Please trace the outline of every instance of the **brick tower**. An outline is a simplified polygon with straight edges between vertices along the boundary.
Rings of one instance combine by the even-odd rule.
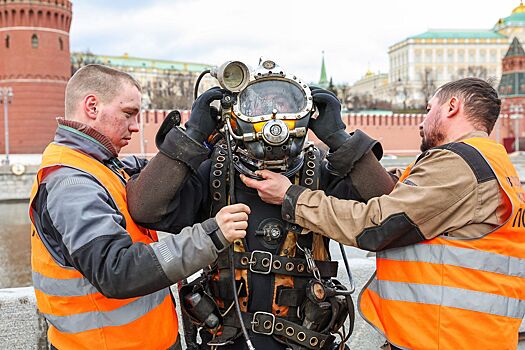
[[[55,117],[64,115],[64,100],[65,86],[71,74],[69,35],[72,16],[72,5],[70,0],[10,0],[0,2],[0,87],[12,87],[14,96],[9,107],[9,139],[10,153],[19,153],[34,154],[42,152],[46,144],[51,141],[56,127]],[[4,137],[3,108],[0,108],[0,153],[4,153],[5,142]]]
[[[502,76],[498,88],[499,95],[502,101],[501,114],[505,115],[509,115],[512,120],[501,120],[502,126],[506,130],[506,134],[512,137],[503,140],[504,145],[509,152],[515,151],[515,137],[519,138],[520,151],[522,150],[524,123],[522,119],[525,111],[525,52],[517,37],[514,38],[505,56],[502,61]]]

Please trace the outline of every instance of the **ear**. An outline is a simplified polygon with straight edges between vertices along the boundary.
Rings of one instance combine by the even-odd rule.
[[[96,120],[98,115],[99,100],[98,100],[97,96],[96,96],[92,94],[85,96],[82,107],[85,114],[89,119]]]
[[[447,104],[447,118],[451,118],[455,116],[460,112],[461,106],[461,101],[456,97],[454,96],[450,98]]]

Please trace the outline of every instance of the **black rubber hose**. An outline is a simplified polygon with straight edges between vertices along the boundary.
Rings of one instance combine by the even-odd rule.
[[[244,338],[245,338],[246,344],[249,350],[255,350],[252,344],[247,330],[244,324],[238,296],[235,275],[234,248],[234,244],[231,244],[229,248],[229,257],[230,263],[231,279],[234,301],[236,311]],[[233,156],[229,133],[233,131],[227,126],[228,130],[227,137],[226,137],[228,157],[230,162],[229,167],[229,190],[230,204],[235,204],[236,201],[235,196],[234,184],[235,178],[235,168],[233,165]]]
[[[207,69],[208,70],[204,70],[199,76],[196,81],[194,91],[194,100],[196,100],[198,95],[198,90],[200,82],[204,76],[205,75],[211,72],[211,70]]]
[[[349,265],[348,260],[345,249],[343,244],[339,243],[340,250],[342,255],[343,261],[346,269],[350,284],[350,289],[349,291],[351,295],[355,290],[355,285],[353,279],[353,278]]]

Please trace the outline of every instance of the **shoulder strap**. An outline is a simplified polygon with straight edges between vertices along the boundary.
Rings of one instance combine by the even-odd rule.
[[[312,145],[310,145],[305,149],[304,154],[304,160],[301,174],[300,179],[300,185],[309,189],[314,190],[319,189],[319,184],[321,168],[321,154],[319,149]]]
[[[457,154],[467,163],[475,175],[478,183],[481,183],[496,179],[496,176],[486,159],[483,156],[476,148],[463,142],[454,142],[432,148],[433,149],[439,149],[448,150]],[[416,163],[427,155],[428,151],[423,153],[417,158]]]
[[[313,190],[318,190],[320,185],[321,163],[321,151],[312,144],[305,149],[304,154],[305,159],[304,161],[300,179],[300,185]],[[299,246],[311,249],[315,259],[320,260],[326,260],[328,257],[326,243],[322,236],[310,233],[310,234],[297,236],[297,242]],[[305,256],[300,250],[296,252],[296,256]]]

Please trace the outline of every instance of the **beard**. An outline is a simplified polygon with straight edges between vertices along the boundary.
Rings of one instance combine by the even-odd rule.
[[[446,138],[443,126],[440,118],[436,115],[435,121],[430,125],[428,129],[429,131],[427,136],[424,135],[422,130],[421,135],[422,138],[420,148],[421,152],[425,152],[430,149],[440,145],[444,142]]]

